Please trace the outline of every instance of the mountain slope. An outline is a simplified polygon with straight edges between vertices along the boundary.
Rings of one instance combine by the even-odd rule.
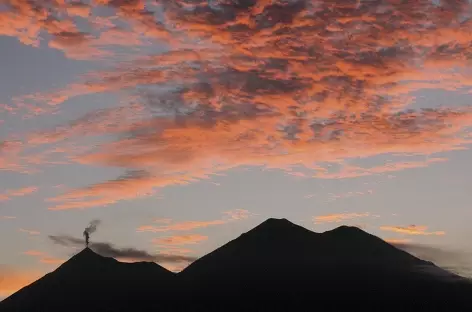
[[[173,290],[175,274],[154,263],[147,262],[129,263],[123,263],[111,258],[103,257],[86,248],[74,256],[54,271],[48,274],[4,300],[0,305],[1,311],[45,311],[49,312],[60,311],[131,311],[144,307],[148,308],[156,305],[156,297],[163,293]],[[160,302],[163,306],[166,302]]]
[[[465,305],[463,293],[472,294],[472,288],[452,274],[448,280],[426,273],[425,268],[439,269],[429,262],[421,260],[357,228],[344,226],[324,233],[315,233],[283,219],[269,219],[250,231],[196,261],[179,274],[178,278],[187,286],[187,294],[196,310],[206,310],[210,301],[219,307],[225,302],[231,302],[233,310],[248,309],[249,305],[255,310],[284,308],[290,310],[296,307],[300,308],[314,301],[319,305],[333,308],[333,304],[348,304],[353,308],[369,309],[386,302],[397,310],[408,305],[438,307],[452,304]],[[331,301],[333,296],[342,297],[344,301]],[[256,306],[248,303],[259,302]]]
[[[310,231],[285,219],[270,219],[232,241],[194,262],[182,272],[181,276],[196,277],[202,275],[217,275],[224,271],[229,274],[239,267],[245,270],[252,270],[262,273],[268,268],[276,267],[284,263],[289,264],[297,261],[298,266],[285,270],[290,273],[303,267],[303,270],[315,270],[321,267],[325,270],[327,266],[378,265],[388,266],[392,269],[406,268],[415,265],[426,265],[427,263],[386,243],[382,240],[357,228],[344,226],[321,234]]]
[[[176,275],[153,263],[121,263],[113,259],[100,256],[87,248],[74,256],[56,270],[14,294],[0,303],[0,311],[54,312],[59,311],[257,311],[340,311],[345,310],[382,311],[472,311],[472,283],[440,269],[430,262],[424,261],[394,247],[380,239],[357,228],[344,226],[322,233],[316,233],[283,219],[269,219],[253,229],[196,261],[180,273]],[[438,271],[442,274],[429,274]]]

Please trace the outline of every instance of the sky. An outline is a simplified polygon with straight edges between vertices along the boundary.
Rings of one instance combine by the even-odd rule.
[[[423,258],[462,275],[472,277],[471,175],[472,77],[472,3],[467,0],[404,1],[390,0],[83,0],[0,0],[0,300],[55,268],[84,246],[82,232],[89,226],[91,244],[99,253],[126,261],[156,261],[175,272],[270,217],[285,218],[319,233],[344,224],[357,226]]]

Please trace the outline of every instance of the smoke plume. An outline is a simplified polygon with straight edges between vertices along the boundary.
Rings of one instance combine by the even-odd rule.
[[[92,220],[89,224],[85,229],[86,232],[90,234],[94,233],[97,229],[98,226],[101,222],[101,220],[95,219],[97,220]]]
[[[110,243],[104,242],[97,242],[93,243],[90,243],[90,248],[97,253],[103,256],[136,261],[147,261],[173,263],[188,262],[192,262],[197,259],[194,257],[181,255],[163,254],[151,254],[146,251],[133,248],[119,248]],[[49,239],[56,244],[69,247],[75,247],[80,248],[83,242],[81,239],[66,235],[50,235]]]
[[[94,233],[97,229],[97,227],[101,222],[100,220],[96,219],[97,220],[92,220],[89,224],[85,229],[83,233],[83,235],[85,239],[85,244],[87,248],[89,245],[90,234]]]

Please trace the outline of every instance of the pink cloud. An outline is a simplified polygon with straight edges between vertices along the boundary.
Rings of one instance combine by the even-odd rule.
[[[335,213],[337,214],[322,215],[314,217],[313,220],[315,224],[329,223],[338,222],[344,222],[350,220],[359,218],[363,218],[371,216],[370,213]]]
[[[235,220],[242,220],[247,219],[253,215],[252,213],[247,210],[243,209],[237,209],[229,211],[223,212],[232,219]]]
[[[28,195],[33,193],[37,191],[39,189],[36,187],[27,187],[23,188],[6,190],[4,193],[0,194],[0,202],[3,201],[7,201],[11,199],[13,197],[20,197]]]
[[[32,236],[36,236],[41,234],[40,232],[35,230],[31,230],[20,228],[19,231],[24,233],[28,233],[27,234]]]
[[[243,220],[248,218],[252,215],[249,211],[241,209],[238,209],[224,212],[225,217],[226,216],[230,218],[225,218],[213,220],[203,221],[192,221],[174,222],[170,222],[170,220],[164,219],[166,220],[165,224],[157,226],[149,225],[145,225],[141,226],[136,230],[139,232],[157,232],[180,231],[186,231],[218,225],[222,225],[231,222]],[[161,219],[157,219],[158,223],[163,223]]]
[[[156,226],[145,225],[138,228],[138,232],[158,232],[179,231],[187,231],[196,229],[210,227],[208,226],[221,225],[228,222],[224,220],[212,220],[210,221],[191,221],[179,222],[168,225]]]
[[[15,196],[13,197],[24,196],[35,192],[39,189],[36,187],[27,187],[18,189],[14,190],[11,190],[7,192],[9,196]]]
[[[163,246],[170,245],[172,246],[177,245],[183,245],[194,244],[199,243],[208,239],[208,236],[205,236],[197,234],[191,234],[187,235],[179,235],[164,237],[153,239],[152,243],[159,245],[165,245]]]
[[[149,196],[155,194],[157,187],[162,186],[176,184],[187,184],[195,178],[176,177],[171,176],[153,177],[141,172],[134,172],[114,180],[94,185],[84,189],[73,190],[54,198],[49,199],[50,202],[57,202],[61,203],[48,209],[53,210],[81,209],[102,206],[106,206],[115,203],[120,200],[130,200],[145,196]]]
[[[445,231],[435,231],[429,232],[427,231],[428,227],[423,225],[410,225],[405,227],[403,226],[381,226],[380,229],[384,231],[389,231],[410,235],[438,235],[440,236],[445,235]]]
[[[33,115],[48,111],[75,97],[105,93],[124,94],[130,108],[93,112],[67,125],[27,135],[19,146],[0,156],[0,168],[4,170],[27,171],[40,164],[47,164],[50,154],[24,156],[28,145],[38,146],[61,142],[65,140],[116,134],[116,142],[100,142],[95,150],[85,146],[62,150],[68,162],[124,168],[126,173],[116,179],[96,182],[51,198],[52,210],[99,207],[154,194],[166,186],[192,183],[232,168],[253,166],[283,170],[292,175],[325,179],[352,178],[426,167],[446,160],[431,155],[468,148],[472,138],[461,134],[472,125],[472,109],[460,107],[424,110],[407,110],[415,101],[412,92],[430,88],[461,92],[472,89],[469,59],[472,21],[457,23],[472,6],[464,1],[446,9],[429,1],[393,2],[386,7],[380,3],[340,3],[319,1],[315,10],[310,1],[280,2],[260,1],[241,10],[233,2],[221,1],[211,6],[196,2],[174,5],[182,1],[132,2],[101,1],[79,4],[58,1],[44,3],[20,0],[8,3],[7,10],[0,12],[1,34],[18,38],[22,43],[37,46],[43,41],[48,47],[62,51],[69,58],[94,59],[106,56],[111,62],[110,68],[86,74],[63,88],[17,97],[15,104]],[[346,164],[346,160],[372,157],[385,154],[425,156],[423,161],[403,159],[369,168]],[[166,50],[145,56],[142,47],[165,42]],[[125,62],[112,51],[117,45],[130,52]],[[339,165],[337,172],[321,166],[326,163]],[[95,6],[107,6],[107,15],[101,15]],[[161,12],[162,20],[156,20],[156,12]],[[91,26],[80,30],[79,23]],[[293,167],[301,167],[304,171],[293,171]],[[391,16],[403,16],[392,21]]]

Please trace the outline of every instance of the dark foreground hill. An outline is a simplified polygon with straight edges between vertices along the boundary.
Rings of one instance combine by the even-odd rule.
[[[394,247],[380,239],[357,228],[344,226],[324,233],[315,233],[283,219],[269,219],[250,231],[196,261],[179,274],[174,274],[153,263],[127,264],[99,256],[89,249],[85,249],[53,272],[1,302],[0,311],[247,311],[472,311],[472,285],[469,281],[442,270],[430,262],[424,261]]]

